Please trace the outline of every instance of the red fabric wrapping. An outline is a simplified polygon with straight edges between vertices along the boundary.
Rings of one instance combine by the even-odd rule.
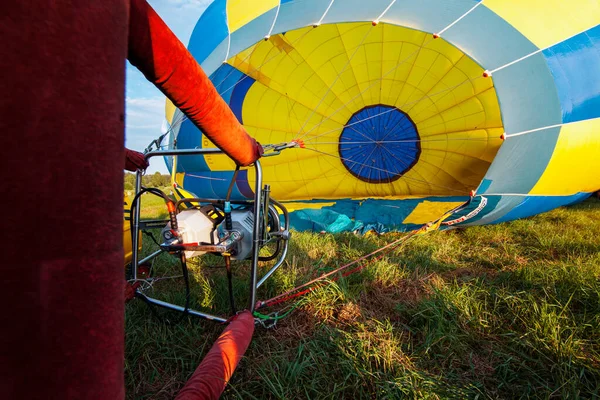
[[[1,149],[4,208],[5,239],[2,243],[0,296],[4,314],[0,331],[0,396],[4,399],[120,399],[124,397],[123,362],[124,347],[123,270],[122,227],[125,60],[127,50],[128,0],[21,0],[2,3],[0,34],[2,39],[0,117],[0,127],[4,135]]]
[[[135,297],[136,291],[139,287],[140,286],[140,282],[135,282],[132,284],[126,281],[124,281],[124,299],[126,303],[134,299]]]
[[[143,170],[147,168],[149,164],[142,153],[136,151],[130,150],[126,148],[125,151],[125,169],[132,172],[136,172],[139,169]]]
[[[254,330],[254,319],[250,311],[243,311],[226,328],[176,398],[176,400],[210,400],[218,399],[224,390],[251,341]]]
[[[245,166],[251,164],[261,156],[262,149],[256,141],[248,135],[228,106],[220,96],[211,82],[193,57],[145,0],[131,0],[131,5],[128,60],[135,66],[153,83],[214,143],[234,160],[237,164]]]

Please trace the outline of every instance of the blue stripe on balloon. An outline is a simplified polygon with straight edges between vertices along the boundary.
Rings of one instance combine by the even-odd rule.
[[[177,137],[177,149],[185,149],[202,148],[202,133],[189,119],[185,119],[181,124],[181,128]],[[188,156],[186,157],[179,157],[177,164],[177,172],[196,171],[204,171],[209,170],[208,166],[203,157]]]
[[[196,25],[192,33],[189,44],[188,49],[199,63],[203,63],[208,57],[228,36],[227,15],[226,10],[227,0],[215,0],[207,8]]]
[[[470,226],[492,224],[510,221],[535,215],[555,208],[572,204],[582,201],[589,197],[591,193],[578,193],[578,194],[567,196],[531,196],[499,195],[484,195],[488,198],[488,203],[484,210],[477,216],[460,226]]]
[[[243,124],[243,117],[242,112],[244,99],[250,88],[255,82],[253,78],[246,76],[239,80],[239,81],[233,90],[230,101],[230,107],[240,123]]]
[[[442,37],[466,53],[480,65],[486,69],[492,70],[533,52],[539,49],[535,45],[513,26],[486,7],[484,2],[483,5],[478,7],[441,35]]]
[[[396,1],[383,17],[382,21],[418,29],[430,33],[437,32],[449,25],[471,8],[478,0],[421,0],[417,1]],[[281,8],[272,34],[280,33],[312,25],[318,22],[330,4],[330,0],[286,0],[281,2]],[[322,23],[333,23],[355,21],[364,21],[369,22],[379,17],[387,7],[391,4],[391,0],[349,0],[341,1],[335,1]]]
[[[243,197],[250,199],[254,197],[254,192],[250,185],[248,181],[248,170],[240,170],[236,180],[236,184],[237,188]]]
[[[329,11],[325,17],[322,23],[344,22],[367,21],[372,21],[378,18],[390,4],[391,0],[371,0],[367,1],[363,0],[346,0],[344,1],[335,1],[332,5]]]
[[[317,0],[287,0],[281,3],[278,17],[276,21],[274,29],[272,33],[275,34],[310,26],[317,23],[329,5],[329,1]]]
[[[236,106],[230,105],[237,117],[241,120],[241,107],[247,90],[246,86],[251,86],[255,81],[238,70],[227,64],[223,64],[209,77],[219,92],[227,103],[234,103]],[[186,119],[181,125],[177,139],[177,148],[198,148],[202,147],[202,133],[190,120]],[[203,157],[180,157],[178,163],[178,172],[201,171],[211,171]]]
[[[217,91],[225,101],[229,104],[233,93],[233,88],[237,83],[245,74],[228,64],[224,64],[220,67],[210,77],[210,79],[216,87]],[[250,77],[245,79],[251,79]]]
[[[500,105],[504,128],[507,133],[515,133],[561,123],[560,104],[555,86],[554,79],[547,66],[544,56],[539,53],[494,73],[493,80]],[[463,51],[485,69],[494,70],[539,50],[539,48],[514,27],[483,4],[444,33],[442,37]],[[545,149],[553,150],[556,138],[548,138],[543,145]],[[478,74],[467,78],[474,82],[482,77]],[[538,180],[534,178],[533,184]]]
[[[600,117],[600,80],[598,76],[600,69],[600,25],[591,29],[543,51],[545,58],[555,80],[562,109],[563,122],[567,123]]]
[[[523,198],[521,196],[503,195],[484,195],[488,199],[488,203],[484,209],[480,214],[468,221],[459,225],[467,227],[470,226],[492,224],[494,223],[508,213],[521,202]]]
[[[485,177],[489,184],[481,185],[478,192],[484,195],[488,193],[507,193],[526,194],[530,192],[545,171],[554,151],[561,127],[555,127],[514,137],[504,141],[497,154]]]
[[[389,22],[431,33],[439,32],[462,16],[476,4],[479,0],[419,0],[415,1],[396,1],[381,20],[384,22]]]
[[[535,196],[525,197],[520,204],[513,208],[508,213],[498,220],[494,221],[496,223],[504,222],[524,218],[552,210],[559,207],[573,204],[584,200],[590,196],[590,193],[579,193],[571,196]]]
[[[477,190],[477,193],[480,194],[485,192],[488,190],[492,183],[492,180],[488,179],[483,179],[483,180],[480,184]]]

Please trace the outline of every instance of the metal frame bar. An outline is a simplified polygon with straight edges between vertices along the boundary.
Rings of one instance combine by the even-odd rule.
[[[284,239],[284,248],[280,257],[278,261],[259,281],[256,286],[257,289],[264,284],[267,279],[282,265],[287,255],[288,250],[289,246],[289,238]],[[283,212],[285,220],[285,226],[284,231],[289,232],[290,226],[289,215],[287,210],[282,204],[270,198],[270,202],[274,204]]]
[[[165,219],[163,220],[140,220],[139,223],[140,230],[156,229],[158,228],[162,229],[165,225],[169,223],[170,221],[169,219]]]
[[[253,251],[250,275],[251,288],[250,295],[250,300],[248,308],[252,314],[255,311],[257,283],[257,271],[258,267],[261,238],[259,237],[260,233],[260,228],[262,220],[260,216],[262,199],[262,168],[258,160],[255,162],[256,176],[255,192],[254,215],[253,240]]]
[[[261,163],[257,160],[254,164],[256,175],[254,206],[254,214],[252,262],[250,270],[250,301],[248,307],[250,312],[254,312],[256,303],[256,292],[259,286],[257,283],[257,271],[259,258],[260,244],[260,225],[262,220],[260,217],[262,193],[262,183],[263,177]],[[155,253],[138,262],[139,254],[138,248],[139,244],[140,220],[140,207],[137,206],[134,215],[132,246],[132,271],[134,280],[138,280],[138,267],[140,262],[144,262],[151,258],[156,257],[160,252]],[[182,149],[180,150],[159,150],[150,152],[144,155],[147,162],[153,157],[168,156],[181,156],[215,154],[225,154],[219,149]],[[138,290],[137,295],[141,297],[146,301],[157,306],[177,311],[184,312],[186,308],[170,303],[161,301],[147,296]],[[228,320],[221,317],[205,313],[191,309],[187,309],[188,314],[211,320],[221,322],[225,322]],[[138,170],[136,174],[136,194],[141,191],[142,179],[142,171]],[[281,265],[287,251],[287,240],[285,250],[281,259],[277,266]],[[289,225],[286,211],[286,226],[290,226]],[[264,282],[265,278],[260,281]]]
[[[139,261],[138,262],[138,266],[142,265],[150,261],[158,256],[164,252],[162,251],[164,250],[160,249],[145,258]]]
[[[138,292],[137,295],[143,298],[143,300],[153,305],[172,310],[181,312],[185,312],[185,308],[174,304],[151,298],[143,294]],[[218,322],[223,323],[227,322],[227,319],[195,310],[188,308],[187,311],[188,314],[209,320]]]

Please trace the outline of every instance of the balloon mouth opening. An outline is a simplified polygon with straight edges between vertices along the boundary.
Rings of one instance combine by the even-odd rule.
[[[285,201],[325,200],[378,198],[405,199],[429,196],[468,196],[484,179],[503,141],[500,137],[505,130],[493,78],[481,78],[485,68],[456,46],[442,38],[434,41],[427,32],[384,22],[373,28],[369,22],[323,23],[316,30],[311,27],[292,28],[282,33],[273,32],[267,42],[261,37],[252,45],[238,52],[233,40],[228,61],[211,74],[211,81],[251,136],[263,144],[276,144],[301,139],[306,147],[291,149],[262,161],[265,180],[271,184],[273,197]],[[201,197],[212,197],[227,190],[228,174],[235,166],[223,156],[207,156],[197,159],[179,158],[176,171],[182,173],[186,189]],[[175,130],[179,148],[212,147],[211,143],[197,132],[188,121],[183,120]],[[239,197],[245,199],[253,186],[253,173],[239,180]]]
[[[399,179],[411,169],[418,162],[421,152],[420,137],[416,126],[408,114],[393,106],[380,104],[366,107],[354,113],[343,129],[339,139],[339,155],[343,165],[350,173],[358,179],[369,183],[389,183]]]

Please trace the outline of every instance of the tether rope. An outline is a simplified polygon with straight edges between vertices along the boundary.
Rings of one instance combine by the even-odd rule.
[[[420,228],[372,252],[318,277],[310,281],[269,299],[257,302],[256,307],[257,310],[274,306],[302,296],[312,292],[317,289],[336,281],[341,277],[346,277],[363,269],[370,263],[380,259],[386,254],[395,249],[410,239],[418,235],[422,235],[438,229],[447,219],[458,212],[463,210],[471,204],[474,198],[472,196],[468,201],[447,212],[440,218],[424,225]],[[482,200],[483,207],[477,207],[477,209],[466,216],[465,220],[474,217],[485,207],[484,196]],[[369,258],[379,254],[378,257],[365,263]],[[260,313],[260,318],[268,317]],[[343,274],[339,275],[342,271],[346,271]],[[355,268],[348,270],[349,268],[355,266]],[[285,314],[290,314],[291,310]],[[294,304],[292,311],[296,306]],[[283,318],[283,316],[278,317]]]

